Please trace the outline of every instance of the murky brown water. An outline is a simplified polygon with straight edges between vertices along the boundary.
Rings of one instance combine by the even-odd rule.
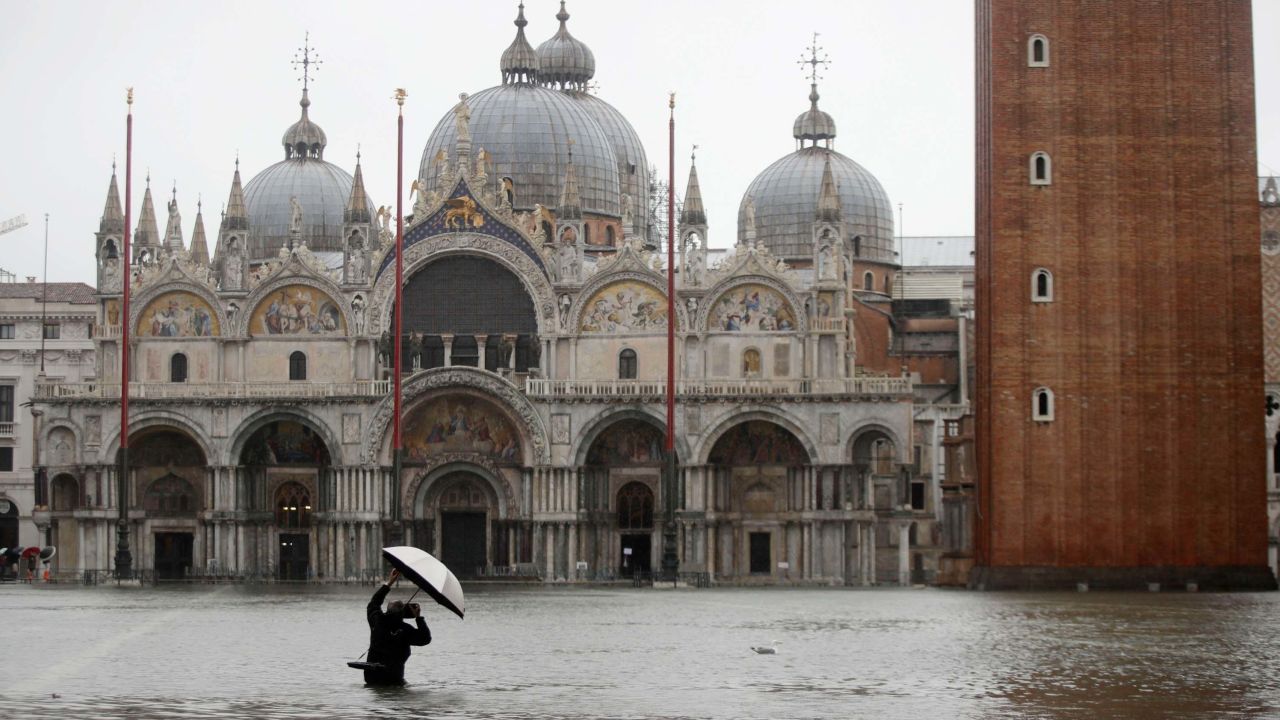
[[[359,673],[344,666],[366,648],[363,607],[372,588],[183,587],[148,589],[5,586],[0,586],[1,717],[260,718],[364,717],[409,718],[1023,718],[1280,716],[1280,594],[980,594],[934,590],[613,590],[559,589],[494,590],[471,588],[465,622],[434,608],[427,614],[436,640],[411,658],[406,674],[411,686],[388,691],[363,688]],[[777,646],[773,656],[753,653],[758,645]]]

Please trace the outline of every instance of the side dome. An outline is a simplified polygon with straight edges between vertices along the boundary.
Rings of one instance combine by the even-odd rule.
[[[648,219],[647,207],[649,194],[649,166],[644,148],[635,129],[622,113],[608,103],[596,96],[585,92],[569,91],[568,94],[594,118],[608,136],[613,147],[618,174],[620,192],[631,197],[636,235],[645,238]]]
[[[535,203],[550,208],[558,207],[569,155],[569,140],[573,141],[573,162],[577,176],[582,212],[613,217],[620,216],[619,173],[610,137],[584,106],[565,93],[526,83],[510,83],[489,88],[467,97],[470,116],[468,126],[473,153],[483,148],[493,161],[490,176],[511,177],[515,185],[515,208],[522,210],[532,209]],[[419,174],[426,182],[427,190],[446,193],[453,189],[437,187],[435,159],[442,151],[448,154],[450,163],[455,162],[457,127],[452,109],[445,114],[430,135],[423,153]]]
[[[755,206],[756,242],[766,247],[776,256],[788,259],[812,259],[813,225],[817,216],[824,166],[829,158],[839,198],[847,242],[860,235],[861,257],[866,260],[894,263],[893,216],[891,203],[879,181],[867,170],[851,159],[833,150],[813,145],[798,150],[776,161],[757,176],[746,191],[740,205],[738,217],[738,243],[746,242],[746,206],[749,197]]]
[[[249,226],[249,260],[256,261],[273,258],[289,240],[293,213],[291,200],[295,197],[302,211],[301,239],[314,253],[342,252],[343,215],[353,186],[353,177],[341,168],[321,159],[327,140],[323,130],[307,116],[310,103],[305,88],[301,102],[301,117],[282,137],[285,159],[261,171],[246,184],[243,191]],[[370,213],[377,212],[370,201]]]

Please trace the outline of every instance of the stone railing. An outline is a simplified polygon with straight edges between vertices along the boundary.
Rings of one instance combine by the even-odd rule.
[[[818,317],[811,320],[811,327],[813,331],[825,333],[836,332],[844,332],[846,323],[844,317]]]
[[[195,399],[206,399],[296,398],[313,399],[348,397],[377,397],[389,394],[391,383],[385,379],[342,383],[310,382],[306,381],[193,383],[130,382],[130,400]],[[80,399],[118,399],[122,393],[119,383],[103,383],[85,382],[75,383],[49,382],[36,384],[35,398],[39,400]]]
[[[17,436],[18,426],[18,422],[0,422],[0,438],[13,438]]]
[[[93,327],[93,337],[99,339],[117,339],[121,337],[122,333],[122,326],[118,325],[107,325],[95,324]]]
[[[807,396],[824,395],[859,396],[912,395],[912,385],[909,378],[895,377],[857,377],[824,379],[692,379],[677,381],[676,394],[685,399],[704,397],[726,398],[752,396]],[[665,380],[569,380],[530,378],[526,383],[526,393],[532,397],[551,398],[572,398],[659,397],[666,394]]]

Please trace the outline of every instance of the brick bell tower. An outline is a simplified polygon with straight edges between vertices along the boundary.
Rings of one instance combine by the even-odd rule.
[[[1276,582],[1266,565],[1265,445],[1251,8],[1249,0],[976,0],[977,147],[976,266],[978,514],[972,586],[984,588],[1126,588],[1275,589]]]

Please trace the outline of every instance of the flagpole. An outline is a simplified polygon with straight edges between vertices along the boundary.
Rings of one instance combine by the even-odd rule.
[[[403,323],[403,186],[403,107],[407,93],[401,88],[396,90],[395,99],[399,108],[397,123],[397,163],[396,206],[397,210],[395,287],[394,308],[393,419],[393,483],[391,544],[399,545],[402,537],[400,491],[403,456],[401,405],[403,349],[402,339]]]
[[[674,275],[675,271],[674,166],[675,128],[674,118],[675,96],[673,91],[669,97],[669,174],[667,203],[668,207],[667,310],[667,362],[665,464],[665,491],[662,569],[664,577],[675,583],[678,577],[678,561],[676,550],[675,514],[679,483],[674,441],[675,429],[675,392],[676,374],[675,351],[675,328],[676,320]]]
[[[122,266],[124,270],[123,274],[120,357],[121,401],[117,503],[118,510],[117,541],[115,567],[117,580],[132,578],[132,557],[130,549],[128,521],[129,423],[128,403],[129,399],[130,302],[132,263],[130,244],[131,230],[131,169],[133,116],[132,118],[133,88],[128,88],[127,95],[125,195]]]

